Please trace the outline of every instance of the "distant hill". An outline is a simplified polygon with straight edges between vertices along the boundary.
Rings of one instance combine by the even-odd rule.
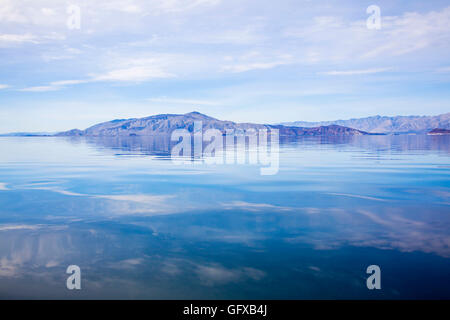
[[[44,136],[51,136],[55,135],[55,133],[41,132],[14,132],[12,133],[8,133],[0,134],[0,136],[7,137],[23,137],[28,136],[26,137]]]
[[[244,123],[237,123],[230,121],[222,121],[197,112],[182,114],[163,114],[142,118],[122,119],[114,120],[98,124],[83,130],[76,129],[56,134],[58,136],[144,136],[167,135],[171,134],[174,129],[186,129],[190,132],[194,132],[194,121],[202,121],[203,131],[212,128],[220,130],[224,133],[227,129],[244,130],[252,128],[257,129],[271,128],[278,129],[281,136],[321,136],[325,135],[332,136],[343,136],[364,135],[369,133],[358,130],[337,125],[321,126],[313,128],[302,128],[293,126]]]
[[[381,116],[375,116],[364,118],[344,120],[313,122],[296,121],[294,122],[281,123],[281,125],[304,127],[313,127],[333,125],[338,125],[355,129],[371,133],[405,133],[427,133],[435,128],[450,129],[450,113],[433,116],[397,116],[393,117]]]
[[[445,135],[450,134],[450,130],[446,129],[437,128],[432,130],[427,134],[430,135]]]

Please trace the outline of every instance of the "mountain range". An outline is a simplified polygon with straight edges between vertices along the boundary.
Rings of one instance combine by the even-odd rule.
[[[304,128],[293,126],[244,123],[238,123],[230,121],[222,121],[197,112],[191,112],[184,114],[163,114],[142,118],[120,119],[110,121],[97,124],[84,130],[75,129],[68,131],[58,133],[57,136],[145,136],[170,135],[174,129],[186,129],[190,132],[194,132],[194,121],[201,121],[203,130],[212,129],[217,129],[224,133],[229,129],[239,130],[256,129],[278,129],[280,136],[345,136],[364,135],[369,134],[363,131],[338,125],[332,125]]]
[[[140,118],[118,119],[97,124],[84,130],[77,129],[56,133],[36,133],[24,132],[0,134],[0,136],[98,136],[106,137],[111,136],[149,136],[170,135],[174,129],[186,129],[192,133],[194,129],[194,121],[202,121],[203,131],[212,128],[220,130],[224,133],[228,130],[265,129],[278,129],[281,136],[293,137],[298,136],[348,136],[382,134],[423,134],[427,133],[434,134],[447,134],[450,129],[450,113],[433,116],[397,116],[393,117],[377,116],[355,119],[317,122],[307,122],[303,121],[287,122],[275,125],[268,124],[240,123],[219,120],[198,112],[191,112],[184,114],[163,114]],[[432,130],[441,130],[435,132]]]
[[[336,125],[344,126],[371,133],[377,133],[390,134],[394,133],[399,134],[416,133],[420,134],[425,133],[437,128],[444,129],[450,129],[450,112],[435,116],[396,116],[392,117],[384,116],[374,116],[363,118],[344,120],[313,122],[298,121],[281,123],[281,125],[289,126],[304,127],[304,128],[321,126]]]

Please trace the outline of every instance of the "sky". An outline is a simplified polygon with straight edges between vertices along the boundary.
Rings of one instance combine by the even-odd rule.
[[[0,133],[22,131],[53,132],[75,128],[84,129],[96,123],[121,118],[132,118],[164,113],[187,113],[195,110],[220,119],[242,122],[268,123],[346,119],[378,115],[434,115],[450,112],[450,2],[437,0],[353,0],[123,0],[0,0]],[[373,6],[379,9],[379,20],[374,10]]]

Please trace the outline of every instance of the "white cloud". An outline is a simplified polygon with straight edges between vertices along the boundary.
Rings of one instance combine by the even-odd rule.
[[[92,81],[108,81],[131,82],[141,82],[156,78],[167,78],[174,77],[174,75],[170,73],[166,72],[157,66],[136,66],[134,67],[112,70],[100,75],[93,76]]]
[[[60,49],[62,48],[52,49],[47,51],[41,55],[43,60],[47,62],[62,60],[72,59],[83,53],[83,51],[77,48],[65,47],[67,48]]]
[[[60,86],[71,85],[85,83],[90,81],[88,80],[63,80],[59,81],[55,81],[50,83],[52,87],[53,86]]]
[[[371,69],[355,70],[339,71],[335,71],[321,72],[318,74],[331,75],[356,75],[371,74],[385,72],[393,69],[391,68],[373,68]]]
[[[62,89],[66,86],[86,83],[101,82],[126,82],[139,83],[160,78],[168,78],[175,77],[175,75],[165,70],[167,63],[162,59],[158,59],[128,59],[124,61],[118,61],[110,64],[115,64],[119,66],[123,66],[123,68],[116,68],[102,73],[94,74],[90,74],[88,78],[84,79],[72,79],[53,81],[48,85],[28,87],[18,91],[33,92],[41,92],[56,91]]]
[[[239,57],[235,58],[229,56],[225,57],[225,61],[231,61],[233,62],[222,67],[222,71],[226,71],[234,73],[247,72],[245,71],[271,69],[279,66],[286,65],[290,64],[295,62],[292,56],[288,54],[277,54],[263,53],[256,51],[251,51]]]
[[[168,71],[174,59],[171,55],[157,55],[153,57],[138,58],[140,57],[115,57],[108,60],[106,68],[108,70],[101,73],[90,74],[88,79],[66,80],[53,82],[53,84],[64,85],[94,82],[131,82],[138,83],[160,78],[172,78],[176,75]]]
[[[188,12],[201,7],[212,7],[220,3],[222,0],[158,0],[146,1],[124,0],[97,0],[98,1],[89,4],[89,9],[92,10],[95,8],[110,11],[122,12],[132,14],[154,15],[171,14],[178,14]]]
[[[59,41],[67,39],[63,34],[59,34],[54,32],[50,32],[50,33],[39,36],[30,33],[14,34],[0,34],[0,46],[12,46],[19,45],[27,43],[35,44],[36,45],[53,41]]]
[[[266,39],[267,37],[258,26],[248,26],[238,29],[224,30],[212,28],[208,33],[197,34],[199,33],[192,34],[184,37],[179,41],[186,41],[195,43],[212,44],[221,44],[244,45],[248,45],[253,44],[260,43]]]
[[[0,3],[0,20],[1,22],[18,23],[23,23],[27,22],[27,19],[23,12],[17,5],[13,0],[2,0]]]
[[[86,194],[74,192],[55,186],[40,186],[35,184],[22,186],[24,189],[41,190],[45,190],[72,197],[82,197],[109,200],[107,212],[109,214],[116,214],[120,215],[125,214],[167,214],[179,212],[186,210],[186,206],[179,207],[174,201],[175,196],[168,194],[154,195],[156,194],[128,194],[106,195]]]
[[[439,11],[433,11],[425,13],[407,12],[398,16],[382,16],[382,26],[380,30],[369,30],[366,26],[366,20],[352,21],[346,21],[342,18],[336,17],[316,17],[313,24],[294,26],[287,27],[283,33],[285,37],[297,39],[305,49],[315,52],[316,61],[353,61],[357,59],[369,59],[393,57],[403,55],[427,48],[434,50],[448,48],[450,43],[450,6]]]
[[[155,10],[162,12],[181,12],[191,10],[198,7],[203,6],[214,6],[220,3],[222,0],[158,0],[154,2]]]
[[[9,85],[1,84],[0,85],[0,90],[3,89],[9,88],[10,86]]]
[[[221,204],[224,208],[236,210],[237,209],[252,211],[274,210],[283,211],[290,211],[294,209],[294,208],[275,205],[270,204],[266,203],[253,203],[242,201],[233,201],[229,203],[223,203]]]
[[[41,11],[44,15],[49,16],[55,15],[56,13],[54,9],[50,8],[42,8]]]
[[[370,57],[382,54],[402,55],[417,50],[436,45],[448,45],[450,38],[450,6],[440,11],[433,11],[423,14],[415,12],[408,12],[399,17],[389,17],[383,21],[383,27],[382,27],[384,39],[383,43],[379,42],[376,48],[366,53],[365,57]]]
[[[195,272],[202,282],[204,284],[209,286],[216,285],[221,285],[229,283],[244,281],[250,279],[255,281],[259,281],[267,275],[264,271],[248,267],[238,268],[232,269],[226,268],[221,265],[217,264],[212,264],[210,265],[197,265]]]
[[[141,13],[142,11],[142,10],[139,6],[135,5],[127,5],[122,8],[123,11],[129,13]]]
[[[19,230],[35,230],[40,228],[42,226],[36,225],[0,225],[0,231]]]
[[[170,103],[181,104],[200,105],[207,105],[211,106],[216,105],[219,103],[212,101],[201,100],[189,99],[182,99],[168,98],[162,97],[164,98],[151,98],[147,99],[148,101],[160,103]]]
[[[52,82],[48,85],[42,86],[35,86],[23,88],[18,90],[18,91],[27,92],[43,92],[56,91],[60,90],[64,88],[68,85],[72,85],[90,82],[90,80],[64,80],[60,81],[56,81]]]
[[[279,66],[287,64],[287,62],[283,61],[276,61],[274,62],[257,62],[253,63],[241,64],[225,66],[223,68],[224,71],[229,71],[235,73],[245,72],[248,71],[262,69],[270,69]]]
[[[159,204],[163,204],[168,202],[168,200],[174,198],[174,196],[172,195],[161,195],[139,194],[135,194],[129,195],[123,194],[125,195],[96,195],[92,197],[98,198],[102,198],[111,200],[136,202],[137,203],[154,205]]]
[[[337,30],[338,28],[342,28],[346,27],[343,20],[339,17],[327,16],[318,16],[314,18],[311,24],[308,20],[308,25],[306,26],[303,25],[298,27],[292,26],[285,29],[283,33],[285,37],[304,38],[305,40],[317,37],[321,33],[328,33],[333,30]]]
[[[26,34],[0,34],[0,42],[13,43],[23,43],[27,42],[32,43],[38,43],[37,38],[33,35],[29,33],[24,33]]]
[[[125,0],[117,1],[111,0],[109,1],[97,1],[97,3],[89,4],[92,6],[92,10],[95,7],[100,8],[103,10],[110,11],[114,11],[126,13],[131,14],[137,14],[144,13],[145,11],[144,7],[151,3],[141,3],[140,5],[136,4],[136,1],[132,0]]]
[[[142,264],[145,260],[142,258],[136,258],[132,259],[128,259],[120,261],[117,261],[111,264],[110,267],[114,269],[129,270],[133,269]]]
[[[381,198],[379,198],[368,196],[354,194],[338,193],[326,193],[328,194],[337,196],[350,197],[362,199],[377,201],[380,201],[384,202],[388,201],[388,200]]]
[[[91,77],[86,79],[65,80],[55,81],[50,83],[52,84],[46,88],[55,88],[56,91],[60,86],[73,85],[85,83],[98,82],[133,82],[138,83],[147,81],[158,78],[170,78],[176,75],[167,72],[156,66],[137,66],[133,67],[108,71],[102,74],[95,75],[91,75]]]
[[[55,91],[61,89],[61,87],[55,86],[32,86],[34,87],[29,87],[21,89],[17,90],[19,91],[28,92],[42,92]]]

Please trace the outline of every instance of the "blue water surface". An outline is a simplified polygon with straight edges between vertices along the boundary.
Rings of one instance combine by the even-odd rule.
[[[279,170],[276,175],[260,175],[260,164],[206,164],[201,157],[180,165],[172,162],[168,140],[151,137],[109,138],[0,137],[0,298],[125,299],[413,299],[450,298],[450,136],[363,136],[343,138],[310,138],[283,140],[280,145]],[[79,265],[82,275],[82,290],[68,290],[66,286],[68,265]],[[368,290],[366,269],[370,264],[381,267],[381,290]]]

